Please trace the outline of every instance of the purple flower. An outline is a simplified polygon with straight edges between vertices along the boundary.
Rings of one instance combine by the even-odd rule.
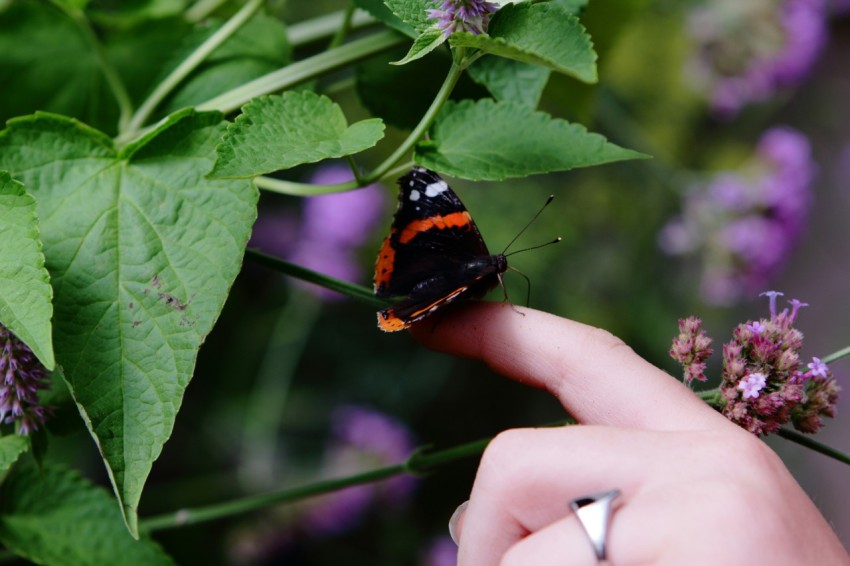
[[[695,54],[690,65],[695,84],[701,89],[708,89],[711,107],[719,116],[733,116],[746,104],[765,100],[781,89],[793,87],[799,84],[808,76],[826,41],[827,33],[827,12],[823,0],[752,0],[745,2],[734,0],[712,0],[693,9],[689,16],[688,27],[695,44]]]
[[[765,132],[759,140],[755,153],[738,171],[723,171],[716,174],[705,183],[691,188],[683,199],[683,214],[670,220],[659,234],[659,246],[669,255],[695,255],[702,265],[701,293],[712,304],[730,304],[742,297],[765,287],[780,270],[803,232],[811,195],[811,185],[816,169],[812,160],[809,142],[803,134],[786,127],[775,127]]]
[[[816,376],[818,377],[827,378],[829,370],[828,366],[817,357],[813,357],[812,362],[807,365],[810,371],[805,375],[808,377]]]
[[[343,406],[332,414],[332,438],[326,452],[322,475],[328,477],[339,477],[353,474],[373,468],[405,462],[415,447],[412,435],[404,425],[391,417],[371,409],[357,406]],[[403,475],[389,478],[380,482],[354,486],[312,500],[302,520],[302,525],[314,534],[331,534],[343,532],[356,525],[373,505],[378,504],[394,507],[402,506],[409,500],[416,481],[411,476]]]
[[[839,388],[826,364],[815,358],[808,366],[809,371],[804,373],[799,353],[803,345],[803,334],[793,326],[803,302],[795,300],[789,301],[792,307],[777,311],[776,300],[782,293],[768,291],[770,318],[738,324],[733,333],[733,339],[723,346],[723,363],[721,393],[724,401],[723,412],[728,418],[756,435],[765,435],[776,431],[789,421],[802,432],[815,432],[823,426],[823,417],[834,417]]]
[[[706,367],[705,361],[713,352],[711,345],[712,341],[702,329],[702,321],[695,317],[690,317],[679,320],[679,335],[674,339],[669,355],[683,365],[685,383],[689,384],[695,379],[699,381],[706,381],[705,371]]]
[[[760,392],[764,387],[766,383],[766,377],[763,373],[757,372],[747,376],[738,383],[738,388],[742,393],[743,399],[751,399],[758,398]]]
[[[27,436],[44,424],[51,409],[40,405],[37,393],[50,387],[47,371],[34,355],[31,350],[4,326],[0,323],[0,422],[6,424],[17,423],[17,434]]]
[[[439,9],[427,9],[428,19],[437,20],[436,27],[441,30],[446,38],[456,31],[464,31],[477,35],[485,33],[490,16],[500,9],[498,4],[484,0],[445,0],[440,5]]]

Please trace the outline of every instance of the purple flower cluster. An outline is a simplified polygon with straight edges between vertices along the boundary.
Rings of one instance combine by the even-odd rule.
[[[711,346],[712,341],[702,329],[702,321],[694,316],[679,320],[679,335],[674,339],[669,355],[684,366],[684,380],[688,385],[695,379],[699,381],[706,381],[705,371],[707,358],[714,352]]]
[[[445,38],[457,31],[464,31],[477,35],[485,33],[490,16],[500,9],[498,4],[484,0],[444,0],[440,5],[439,9],[430,9],[426,10],[429,19],[437,20],[436,25],[438,29],[442,30]]]
[[[775,127],[765,132],[758,143],[755,154],[739,171],[726,171],[715,174],[706,184],[695,186],[683,198],[683,214],[668,222],[659,235],[659,243],[663,251],[672,255],[697,255],[702,263],[701,293],[706,301],[719,305],[730,304],[745,295],[763,289],[783,266],[802,233],[807,215],[812,183],[816,169],[808,139],[803,134],[786,127]]]
[[[24,436],[28,435],[43,425],[50,409],[39,405],[38,391],[50,388],[47,371],[28,347],[0,323],[0,422],[6,424],[17,423],[17,433]]]
[[[823,427],[823,417],[834,417],[840,389],[827,365],[817,357],[804,367],[799,353],[803,344],[803,334],[794,325],[800,309],[807,305],[797,300],[789,301],[790,307],[778,312],[776,302],[781,293],[767,292],[770,302],[770,317],[740,324],[733,330],[733,338],[723,346],[723,360],[721,392],[724,416],[754,434],[761,436],[775,432],[790,421],[801,432],[814,433]],[[684,364],[687,377],[690,363],[700,366],[700,376],[705,367],[704,361],[710,354],[710,340],[701,333],[699,320],[692,317],[680,322],[680,336],[675,340],[671,355]],[[686,352],[684,336],[694,344],[690,352]],[[677,350],[677,341],[683,345]],[[702,350],[695,344],[702,344]]]
[[[397,464],[406,460],[412,452],[415,446],[411,433],[402,423],[382,413],[359,406],[343,406],[332,414],[332,439],[326,451],[323,475],[331,477],[339,477],[356,473],[372,468]],[[333,534],[342,532],[354,526],[374,504],[379,503],[396,508],[407,502],[412,493],[415,483],[412,477],[404,475],[390,478],[381,482],[355,486],[317,498],[311,502],[302,521],[302,525],[313,534]]]
[[[280,214],[260,217],[255,225],[250,244],[284,257],[301,266],[340,279],[352,281],[359,278],[362,271],[357,256],[357,249],[369,239],[377,223],[383,218],[386,202],[384,193],[380,185],[372,185],[358,190],[308,197],[304,200],[301,223]],[[350,168],[340,165],[329,165],[321,168],[309,179],[311,183],[321,185],[337,184],[349,181],[353,178]],[[304,285],[326,300],[336,300],[341,296],[318,286]]]
[[[750,0],[746,2],[735,0],[714,0],[697,5],[690,14],[688,21],[689,31],[696,44],[696,54],[691,65],[696,85],[709,90],[711,107],[719,116],[732,116],[748,103],[766,100],[779,90],[799,85],[808,75],[826,42],[828,11],[823,0]]]

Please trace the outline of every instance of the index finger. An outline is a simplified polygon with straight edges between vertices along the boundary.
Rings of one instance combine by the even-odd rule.
[[[584,423],[662,430],[677,430],[713,428],[727,422],[678,380],[641,358],[623,342],[606,331],[543,312],[502,303],[474,302],[445,317],[418,324],[411,328],[411,334],[427,347],[456,355],[482,360],[496,372],[522,383],[547,390],[557,398],[571,416]]]

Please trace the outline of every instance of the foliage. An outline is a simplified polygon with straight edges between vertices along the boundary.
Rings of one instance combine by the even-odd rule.
[[[320,433],[339,400],[391,408],[440,438],[451,403],[455,362],[423,358],[408,344],[368,334],[376,301],[368,288],[287,262],[311,245],[298,198],[391,182],[415,162],[453,178],[453,186],[512,179],[505,190],[471,191],[466,201],[494,249],[506,244],[554,186],[571,192],[554,205],[569,262],[528,254],[528,272],[557,284],[540,305],[619,331],[641,348],[665,343],[676,305],[656,276],[669,262],[654,252],[654,233],[671,209],[669,188],[642,189],[633,174],[668,179],[664,168],[694,124],[683,118],[679,130],[647,125],[645,137],[633,136],[605,97],[614,88],[628,105],[644,94],[625,71],[608,78],[586,22],[599,21],[598,7],[580,0],[506,3],[492,16],[487,33],[456,32],[447,37],[425,12],[435,4],[427,0],[354,0],[328,18],[327,2],[288,8],[260,0],[187,3],[181,0],[12,2],[0,3],[0,108],[0,241],[0,323],[18,337],[54,376],[54,391],[41,397],[55,418],[28,439],[3,424],[0,540],[9,552],[40,564],[170,563],[209,545],[209,532],[173,541],[156,530],[182,526],[174,505],[205,504],[312,478],[317,460],[349,476],[355,470],[332,467],[354,454],[375,465],[399,464],[348,445],[335,455],[320,455]],[[323,488],[220,507],[201,521],[254,511],[248,522],[222,527],[222,544],[238,563],[240,542],[257,543],[265,520],[285,530],[310,513],[297,506],[290,521],[257,510],[327,491]],[[379,524],[380,539],[406,542],[386,551],[390,562],[411,562],[411,547],[426,543],[417,529],[389,519]],[[488,417],[465,430],[459,442],[561,413],[532,403],[512,421]],[[605,44],[640,45],[640,26],[664,21],[636,0],[623,13],[647,17],[627,33],[612,22],[598,28]],[[308,290],[284,284],[257,265],[322,285],[371,305],[326,305]],[[352,178],[324,183],[303,183],[312,165],[347,160]],[[488,384],[486,401],[494,412],[513,405],[517,391]],[[198,492],[188,500],[161,495],[168,477],[191,483]],[[407,464],[362,479],[363,483],[414,470],[428,457],[413,455]],[[635,49],[612,49],[610,68],[630,68]],[[680,90],[671,107],[683,117],[695,103]],[[428,464],[428,468],[481,450],[479,443]],[[262,242],[260,216],[283,218]],[[231,470],[207,489],[192,477],[209,477],[218,469]],[[528,237],[551,237],[552,222],[531,227]],[[637,291],[612,283],[628,281],[645,294],[639,303],[628,301]],[[637,265],[613,259],[639,255],[652,258]],[[284,470],[290,451],[309,455]],[[105,476],[91,472],[93,461],[103,462]],[[648,148],[662,157],[660,164],[646,159]],[[291,386],[296,376],[307,376],[301,388]],[[369,246],[358,264],[371,263]],[[445,394],[449,408],[433,406]],[[111,484],[113,496],[95,483]]]

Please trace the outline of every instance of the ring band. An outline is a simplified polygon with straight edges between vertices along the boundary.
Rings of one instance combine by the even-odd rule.
[[[607,557],[607,547],[608,531],[614,502],[621,494],[620,490],[615,489],[610,491],[586,496],[575,499],[570,502],[570,507],[575,514],[590,541],[599,562],[604,562]]]

